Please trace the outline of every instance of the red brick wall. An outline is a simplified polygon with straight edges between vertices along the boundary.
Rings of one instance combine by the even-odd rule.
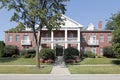
[[[105,46],[109,46],[112,44],[108,42],[108,35],[112,35],[112,32],[110,31],[82,31],[81,34],[81,48],[84,47],[86,48],[86,51],[90,51],[91,46],[92,47],[95,47],[96,49],[96,53],[99,54],[100,54],[100,48],[104,48]],[[99,41],[99,45],[94,45],[96,46],[91,45],[88,45],[88,41],[90,38],[91,33],[92,34],[95,34],[96,36],[96,40],[98,40]],[[100,36],[101,34],[104,35],[104,42],[100,42]],[[86,37],[86,41],[84,42],[82,42],[82,35],[85,35]]]

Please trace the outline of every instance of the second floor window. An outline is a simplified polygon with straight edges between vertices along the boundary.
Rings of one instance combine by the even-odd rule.
[[[23,40],[29,40],[29,35],[24,35]]]
[[[8,41],[11,42],[12,42],[13,37],[11,36],[13,35],[9,35],[8,37]]]
[[[49,35],[47,32],[45,35],[46,38],[50,36]]]
[[[100,42],[104,42],[104,35],[100,35]]]
[[[70,32],[69,37],[74,37],[74,35],[75,34],[71,33]]]
[[[62,34],[59,32],[57,35],[57,37],[62,37]]]
[[[18,35],[16,35],[16,41],[19,41],[20,36]]]
[[[108,35],[108,41],[109,43],[112,39],[112,36],[110,35]]]
[[[82,42],[85,42],[86,40],[86,36],[84,34],[82,37]]]

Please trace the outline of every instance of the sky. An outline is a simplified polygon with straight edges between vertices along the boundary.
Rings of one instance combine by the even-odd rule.
[[[90,24],[88,23],[92,23],[97,27],[98,22],[101,21],[102,21],[103,25],[103,28],[105,28],[105,25],[107,21],[112,15],[113,14],[115,14],[119,12],[120,10],[120,0],[70,0],[70,1],[66,3],[66,8],[67,10],[65,14],[66,16],[74,20],[83,25],[85,26],[83,27],[86,27]],[[13,14],[13,12],[12,11],[8,11],[5,9],[1,9],[0,12],[0,40],[4,40],[4,34],[5,36],[4,31],[5,31],[11,28],[13,28],[18,24],[15,22],[10,22],[10,18]]]

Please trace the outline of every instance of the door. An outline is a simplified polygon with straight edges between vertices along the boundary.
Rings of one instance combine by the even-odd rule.
[[[63,56],[63,47],[61,46],[56,46],[56,56]]]

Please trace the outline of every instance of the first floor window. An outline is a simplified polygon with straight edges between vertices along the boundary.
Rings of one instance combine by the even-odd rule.
[[[84,46],[82,49],[83,54],[86,50],[86,48]]]
[[[8,37],[8,41],[11,42],[12,42],[12,35],[9,35]]]
[[[91,47],[91,51],[92,53],[96,53],[96,48],[95,47]]]
[[[100,55],[103,55],[103,48],[100,48]]]

